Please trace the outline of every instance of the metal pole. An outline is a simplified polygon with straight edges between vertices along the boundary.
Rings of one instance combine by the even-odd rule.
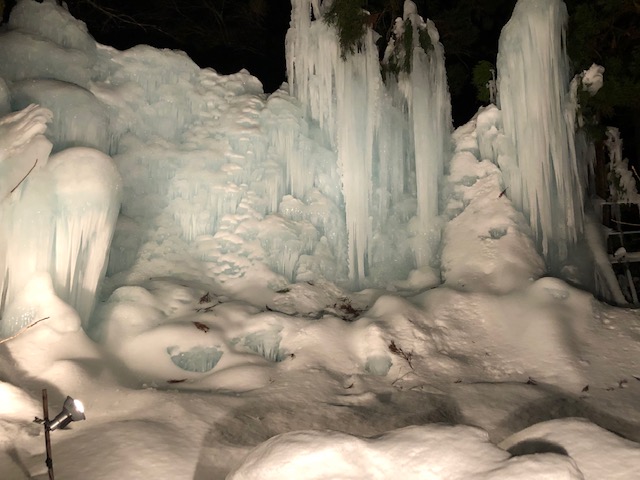
[[[46,463],[48,471],[49,480],[54,480],[54,475],[53,466],[51,445],[50,436],[49,421],[48,412],[48,400],[47,389],[43,389],[42,392],[43,405],[44,421],[45,437],[46,451]]]

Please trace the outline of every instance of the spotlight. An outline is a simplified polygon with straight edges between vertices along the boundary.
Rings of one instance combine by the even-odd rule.
[[[62,411],[48,424],[48,429],[51,431],[64,428],[73,421],[78,421],[86,419],[84,412],[84,407],[81,401],[76,400],[69,396],[68,395],[63,405]]]
[[[64,428],[73,421],[85,420],[84,408],[83,404],[79,400],[75,400],[71,397],[67,396],[61,412],[51,421],[49,421],[48,414],[48,397],[47,390],[43,388],[42,393],[44,420],[36,418],[35,421],[44,425],[46,456],[46,462],[49,480],[54,480],[53,462],[52,455],[50,435],[51,431]]]

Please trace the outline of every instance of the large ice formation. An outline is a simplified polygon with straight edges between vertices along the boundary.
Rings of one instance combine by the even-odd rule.
[[[565,29],[568,17],[565,4],[560,0],[518,0],[510,20],[501,32],[497,62],[500,110],[502,110],[504,130],[511,141],[514,155],[505,155],[501,165],[509,197],[528,218],[536,238],[551,269],[557,269],[567,257],[568,252],[584,231],[584,188],[575,149],[575,104],[569,94],[569,65],[566,49]]]
[[[56,295],[73,307],[86,323],[92,311],[99,283],[105,272],[109,247],[119,209],[120,177],[111,158],[97,150],[83,146],[66,149],[48,158],[53,145],[42,135],[53,114],[45,108],[33,105],[0,119],[0,225],[0,293],[2,291],[0,332],[3,336],[10,335],[35,320],[35,306],[22,303],[12,309],[12,303],[36,274],[50,274]]]
[[[290,91],[303,105],[306,118],[320,128],[326,147],[336,155],[341,179],[348,243],[348,276],[355,285],[365,285],[367,277],[378,280],[384,272],[386,278],[405,275],[412,268],[432,265],[440,236],[438,217],[439,181],[442,175],[445,156],[449,153],[449,136],[451,132],[451,110],[444,66],[444,52],[434,25],[419,17],[414,2],[406,1],[403,18],[397,20],[393,39],[387,50],[386,63],[395,60],[409,66],[390,74],[387,83],[382,80],[374,32],[368,28],[357,53],[341,58],[340,44],[336,31],[322,20],[327,3],[297,0],[293,2],[292,26],[287,36],[287,56]],[[412,39],[406,52],[402,38]]]
[[[438,283],[441,256],[447,283],[454,283],[462,270],[462,257],[440,244],[444,224],[469,207],[465,217],[481,206],[465,198],[471,177],[492,191],[506,187],[507,196],[488,194],[523,211],[547,259],[560,262],[583,229],[582,184],[573,143],[574,102],[569,94],[563,29],[567,14],[561,1],[520,0],[502,36],[499,61],[501,112],[494,108],[477,117],[473,155],[457,156],[462,166],[469,159],[492,160],[500,169],[471,165],[474,175],[446,174],[452,153],[451,114],[442,47],[434,23],[421,19],[413,2],[406,0],[403,17],[397,19],[381,67],[374,32],[368,28],[357,51],[342,58],[337,31],[323,20],[329,1],[294,0],[286,47],[289,84],[267,97],[259,81],[244,70],[228,77],[196,66],[184,53],[138,46],[123,52],[95,43],[84,26],[53,0],[19,0],[0,39],[0,114],[12,113],[1,128],[10,129],[29,118],[24,149],[16,147],[1,165],[0,193],[11,196],[2,204],[2,268],[3,302],[7,305],[33,273],[50,272],[55,292],[87,322],[102,275],[113,222],[118,215],[108,260],[106,297],[120,286],[166,276],[232,289],[236,279],[256,277],[277,289],[289,283],[327,279],[347,287],[399,286],[421,277],[423,286]],[[479,253],[486,237],[495,243],[530,235],[522,222],[493,222],[486,213],[478,224]],[[542,269],[534,252],[521,267],[536,277]],[[498,281],[489,289],[508,290],[512,282]]]
[[[16,300],[33,277],[49,276],[56,295],[75,309],[85,324],[91,315],[100,283],[106,270],[109,248],[120,206],[120,175],[108,154],[111,140],[108,111],[88,89],[92,67],[97,60],[96,44],[82,23],[71,18],[67,11],[52,1],[41,2],[21,1],[16,6],[2,36],[0,71],[0,103],[4,117],[0,121],[0,293],[1,335],[9,335],[35,320],[36,305]]]

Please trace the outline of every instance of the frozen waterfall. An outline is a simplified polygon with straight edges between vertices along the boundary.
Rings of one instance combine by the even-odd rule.
[[[9,334],[35,318],[31,306],[15,300],[34,277],[77,311],[87,327],[105,270],[109,280],[121,275],[143,278],[168,275],[183,278],[203,277],[220,284],[269,270],[272,285],[325,278],[355,288],[392,285],[416,270],[421,279],[436,277],[441,227],[438,203],[445,160],[450,153],[451,113],[442,48],[434,24],[419,17],[414,2],[406,1],[381,70],[375,32],[368,28],[359,51],[343,60],[336,31],[322,19],[329,2],[294,0],[291,26],[286,43],[289,85],[266,97],[259,82],[246,71],[227,76],[197,66],[183,53],[138,46],[122,52],[94,43],[85,26],[54,1],[20,0],[13,10],[0,45],[0,113],[23,111],[5,120],[10,130],[20,116],[35,115],[30,134],[3,165],[1,219],[1,282],[4,334]],[[407,66],[384,76],[382,71],[399,59],[408,59]],[[10,136],[6,147],[20,136]]]
[[[0,192],[0,282],[2,321],[0,325],[0,337],[10,335],[37,319],[32,301],[25,304],[19,301],[20,293],[34,277],[49,276],[56,295],[75,309],[83,321],[87,321],[93,309],[97,289],[106,269],[107,256],[119,208],[120,176],[110,158],[97,150],[83,147],[68,148],[48,158],[52,145],[43,135],[46,129],[46,122],[51,121],[51,111],[32,105],[24,109],[0,119],[0,176],[2,180]]]
[[[497,61],[499,97],[505,133],[510,138],[517,161],[501,164],[508,196],[528,218],[533,231],[551,270],[557,270],[584,230],[583,187],[575,149],[575,134],[574,130],[575,104],[569,94],[569,65],[566,50],[565,29],[568,17],[565,4],[560,0],[518,0],[511,18],[502,31]]]
[[[10,335],[48,313],[37,310],[39,302],[48,295],[54,295],[74,309],[85,326],[89,321],[106,268],[111,241],[120,206],[121,177],[108,153],[113,141],[109,109],[88,90],[92,68],[98,60],[97,46],[82,23],[72,18],[66,9],[49,0],[38,2],[20,0],[12,11],[10,20],[4,27],[0,52],[0,154],[0,336]]]
[[[335,152],[341,177],[348,241],[349,278],[356,285],[365,285],[383,272],[388,277],[405,275],[413,268],[427,267],[434,262],[434,252],[440,237],[438,218],[439,182],[442,176],[444,160],[450,151],[451,111],[444,64],[444,52],[434,25],[419,17],[414,2],[406,1],[403,18],[397,20],[393,40],[387,51],[387,59],[411,56],[410,67],[393,73],[384,83],[381,73],[374,32],[368,28],[356,53],[342,58],[337,32],[322,20],[327,1],[294,0],[291,25],[286,45],[290,91],[303,105],[307,118],[321,129],[328,149]],[[409,52],[404,52],[404,34],[413,36]],[[388,257],[395,248],[394,259]]]

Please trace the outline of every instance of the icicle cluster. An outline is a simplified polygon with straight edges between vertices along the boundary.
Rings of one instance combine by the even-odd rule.
[[[384,65],[404,63],[409,71],[401,68],[396,82],[391,74],[387,80],[395,104],[402,111],[408,111],[410,156],[414,157],[417,201],[417,214],[413,223],[415,238],[413,244],[418,268],[429,264],[440,237],[440,230],[437,225],[439,192],[438,184],[442,177],[446,155],[450,154],[451,110],[444,60],[444,49],[439,40],[439,35],[432,21],[425,21],[418,15],[414,2],[406,1],[403,18],[396,21],[393,38],[385,52]]]
[[[404,18],[398,20],[395,38],[388,50],[388,58],[410,56],[411,69],[384,83],[382,78],[373,30],[368,29],[357,53],[342,60],[337,33],[322,20],[323,4],[308,0],[297,0],[293,3],[292,26],[287,37],[287,59],[291,94],[300,100],[310,120],[319,125],[330,149],[336,152],[341,178],[348,237],[349,277],[355,283],[360,284],[385,257],[384,249],[395,248],[386,230],[400,222],[411,246],[413,268],[432,264],[434,246],[439,239],[438,217],[438,183],[441,177],[451,129],[450,101],[446,81],[443,50],[433,23],[422,21],[413,2],[406,0]],[[410,28],[413,40],[406,48],[401,38],[406,38],[404,28]],[[414,205],[407,210],[407,202]]]
[[[2,294],[0,305],[1,322],[0,331],[3,336],[10,335],[36,319],[29,317],[29,312],[6,310],[32,277],[42,273],[50,275],[56,295],[75,309],[83,320],[87,322],[93,309],[98,286],[105,273],[109,247],[120,205],[120,177],[110,157],[94,149],[79,147],[64,150],[48,159],[52,144],[43,137],[45,123],[51,119],[51,112],[40,107],[33,106],[0,119],[0,178],[11,178],[14,183],[9,191],[2,190],[0,205],[0,287]],[[11,173],[20,172],[18,176]]]
[[[568,93],[569,83],[569,67],[566,49],[565,29],[568,16],[566,7],[561,0],[518,0],[511,19],[501,33],[497,62],[499,97],[505,132],[512,141],[516,158],[512,168],[504,171],[509,195],[516,207],[525,213],[544,254],[552,269],[561,263],[584,229],[583,188],[575,150],[574,130],[575,104]]]

